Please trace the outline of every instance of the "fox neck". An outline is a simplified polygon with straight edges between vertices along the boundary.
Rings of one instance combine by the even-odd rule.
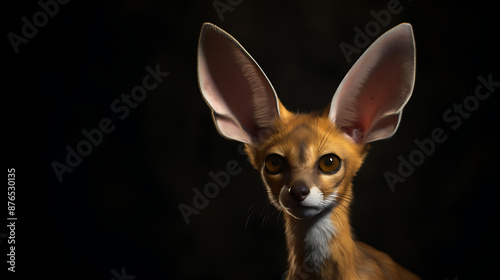
[[[351,232],[351,228],[349,222],[349,200],[342,200],[333,210],[305,220],[298,220],[285,212],[285,232],[287,241],[289,270],[288,275],[289,279],[325,279],[325,276],[343,279],[342,275],[347,275],[354,272],[354,265],[358,252]]]

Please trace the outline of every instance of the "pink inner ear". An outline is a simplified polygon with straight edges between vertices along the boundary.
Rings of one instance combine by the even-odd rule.
[[[223,136],[240,141],[244,143],[251,143],[252,141],[249,134],[243,129],[240,124],[236,122],[232,119],[221,115],[219,115],[214,112],[213,117],[219,131]]]
[[[395,131],[399,122],[401,110],[411,95],[414,82],[415,58],[413,36],[410,24],[402,24],[387,32],[374,42],[353,66],[341,83],[334,96],[330,109],[330,118],[350,136],[356,143],[367,142],[390,137]]]
[[[373,68],[371,74],[366,81],[364,86],[358,96],[356,110],[358,113],[358,126],[364,133],[368,134],[371,127],[381,118],[387,115],[396,113],[402,103],[406,102],[407,96],[404,87],[405,77],[400,73],[404,73],[405,64],[394,63],[402,60],[401,53],[393,52],[384,56],[384,60]]]
[[[279,114],[277,97],[272,86],[258,65],[236,40],[222,30],[211,24],[205,24],[202,30],[198,52],[198,69],[200,88],[205,99],[214,112],[216,123],[221,132],[226,131],[225,136],[229,138],[245,142],[249,139],[256,137],[260,129],[269,126]]]
[[[203,45],[199,47],[202,51],[199,55],[199,59],[204,61],[202,61],[205,80],[201,86],[205,96],[216,113],[228,117],[232,114],[248,133],[255,133],[258,129],[253,121],[253,107],[247,105],[252,104],[252,94],[250,86],[242,73],[242,70],[234,56],[236,46],[220,34],[214,34],[218,30],[212,29],[207,31],[202,41]]]

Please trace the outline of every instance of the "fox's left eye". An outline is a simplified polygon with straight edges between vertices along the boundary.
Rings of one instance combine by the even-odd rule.
[[[328,154],[321,157],[318,164],[321,171],[332,174],[333,173],[337,172],[340,168],[341,164],[341,160],[340,159],[337,155],[333,154]]]
[[[285,161],[283,157],[277,154],[271,154],[271,155],[267,157],[265,164],[266,171],[272,174],[278,174],[282,171],[284,167]]]

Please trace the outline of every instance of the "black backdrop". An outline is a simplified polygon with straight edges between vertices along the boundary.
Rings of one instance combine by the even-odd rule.
[[[7,168],[15,168],[16,180],[15,274],[7,271],[8,237],[11,233],[2,225],[1,236],[2,272],[9,276],[37,275],[56,279],[279,279],[286,268],[286,253],[281,216],[270,206],[258,174],[238,151],[239,145],[218,135],[197,86],[196,53],[198,35],[203,21],[215,23],[236,37],[258,62],[273,84],[282,102],[292,111],[310,112],[326,106],[340,81],[353,63],[348,62],[339,45],[343,43],[355,46],[356,27],[364,31],[367,24],[375,37],[401,22],[412,22],[417,46],[417,77],[413,95],[404,112],[400,128],[392,139],[375,143],[355,181],[356,202],[352,212],[352,226],[359,239],[389,254],[398,262],[426,279],[485,279],[495,275],[498,258],[497,201],[498,173],[498,86],[490,86],[491,94],[481,100],[474,96],[480,77],[499,82],[496,38],[499,30],[494,26],[492,2],[420,1],[229,1],[127,1],[75,1],[50,7],[52,15],[44,17],[37,1],[9,2],[4,10],[4,136]],[[209,174],[225,170],[229,162],[237,164],[239,173],[231,176],[229,181],[187,225],[178,208],[181,203],[192,207],[195,192],[214,180]],[[170,74],[126,110],[121,95],[129,95],[136,86],[142,85],[148,66]],[[391,190],[384,176],[388,171],[397,174],[401,159],[408,160],[412,152],[419,165]],[[448,138],[422,159],[418,159],[416,141],[430,138],[435,128],[443,130]],[[376,29],[373,12],[388,11],[387,4],[398,9],[380,30]],[[110,132],[94,139],[90,152],[83,129],[91,134],[102,124]],[[69,150],[79,148],[87,157],[68,156],[71,166],[65,161]],[[59,180],[54,171],[54,164],[66,170]],[[34,17],[40,27],[22,27]],[[6,185],[1,198],[6,208],[8,198]],[[463,103],[471,111],[454,112]],[[226,9],[220,17],[216,9]]]

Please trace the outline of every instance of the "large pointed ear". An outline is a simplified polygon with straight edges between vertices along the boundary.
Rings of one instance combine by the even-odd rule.
[[[415,46],[412,27],[406,22],[391,29],[377,39],[364,53],[352,67],[340,84],[331,102],[329,116],[336,125],[342,128],[353,141],[359,144],[387,138],[395,133],[401,117],[402,109],[409,99],[413,90],[415,75]]]
[[[279,101],[273,88],[266,76],[254,60],[232,36],[211,23],[204,23],[200,35],[198,49],[198,80],[200,89],[205,100],[213,112],[213,119],[221,135],[231,139],[250,144],[255,142],[261,129],[271,126],[279,115]]]

